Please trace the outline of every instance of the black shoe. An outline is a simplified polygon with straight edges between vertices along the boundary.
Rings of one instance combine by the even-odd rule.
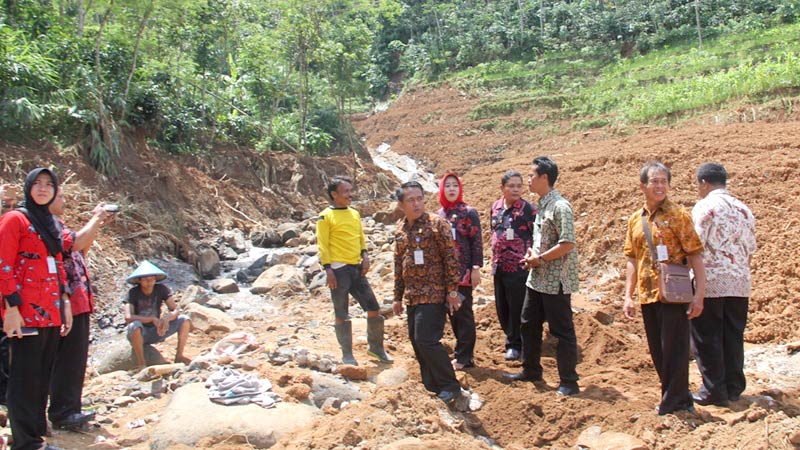
[[[438,398],[448,405],[452,403],[461,395],[460,392],[456,392],[443,390],[438,393],[437,396]]]
[[[540,382],[543,380],[541,375],[536,375],[531,372],[523,370],[523,371],[516,373],[503,373],[503,378],[514,381],[519,381]]]
[[[505,358],[507,360],[516,360],[520,359],[520,351],[516,349],[511,348],[506,351]]]
[[[704,406],[712,405],[717,406],[728,406],[729,403],[728,400],[715,400],[708,397],[704,397],[699,394],[692,394],[692,398],[695,403]]]
[[[556,392],[559,396],[574,396],[580,393],[580,390],[577,383],[561,383]]]
[[[71,414],[63,419],[59,420],[51,421],[54,428],[71,430],[69,429],[77,429],[82,427],[82,426],[95,418],[95,412],[89,412],[85,413],[81,412],[82,413],[75,413]]]

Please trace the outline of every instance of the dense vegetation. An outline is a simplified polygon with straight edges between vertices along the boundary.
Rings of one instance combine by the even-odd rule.
[[[510,91],[502,101],[490,102],[472,113],[480,119],[537,102],[557,105],[570,114],[595,116],[613,113],[628,121],[663,116],[746,93],[798,85],[798,28],[792,25],[800,15],[800,0],[603,0],[587,1],[523,0],[168,0],[4,0],[0,12],[0,138],[51,138],[67,144],[78,143],[100,170],[112,171],[113,158],[132,129],[143,131],[152,143],[173,152],[203,152],[216,142],[243,144],[263,150],[290,150],[315,154],[350,151],[357,146],[346,116],[397,94],[398,80],[427,81],[450,78],[478,88],[490,88],[494,76]],[[769,42],[747,54],[725,52],[727,36],[744,36],[756,42],[773,26],[787,45],[781,49]],[[640,86],[657,86],[641,95]],[[694,76],[674,78],[683,71]]]

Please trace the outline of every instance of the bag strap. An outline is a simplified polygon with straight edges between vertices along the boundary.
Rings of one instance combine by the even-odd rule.
[[[655,267],[658,261],[657,254],[654,247],[648,221],[647,220],[646,211],[643,207],[642,212],[642,228],[646,238],[651,255],[652,265]]]

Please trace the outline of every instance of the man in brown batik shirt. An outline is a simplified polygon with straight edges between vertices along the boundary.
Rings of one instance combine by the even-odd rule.
[[[408,310],[408,332],[416,357],[419,362],[422,381],[426,389],[437,394],[440,399],[449,404],[461,396],[461,389],[447,352],[441,344],[446,315],[454,313],[460,306],[458,294],[459,268],[449,223],[440,217],[425,212],[424,190],[418,182],[412,181],[403,184],[396,192],[398,202],[405,215],[398,223],[395,239],[395,268],[394,311],[398,316],[402,313],[404,296]]]

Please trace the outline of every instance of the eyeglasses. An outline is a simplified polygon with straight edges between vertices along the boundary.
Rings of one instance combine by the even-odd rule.
[[[669,184],[669,181],[666,179],[650,179],[647,184],[649,185],[656,186],[665,186]]]

